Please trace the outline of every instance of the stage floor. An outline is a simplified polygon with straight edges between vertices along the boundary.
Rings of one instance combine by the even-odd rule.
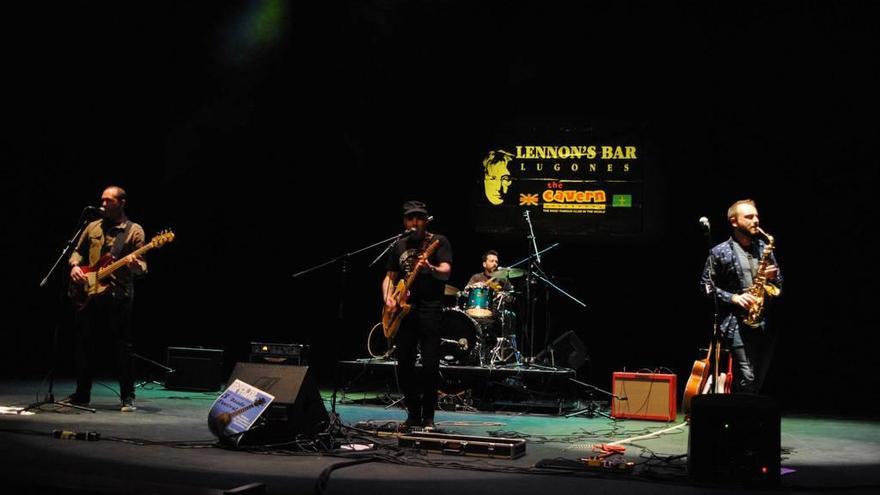
[[[252,483],[265,483],[267,493],[444,493],[491,493],[495,494],[580,493],[599,489],[599,493],[739,493],[737,486],[710,486],[692,483],[686,473],[688,430],[681,417],[670,423],[552,415],[437,411],[437,425],[443,432],[483,436],[518,437],[527,439],[526,455],[514,460],[427,454],[397,449],[394,436],[361,437],[357,440],[384,444],[382,459],[349,466],[342,465],[370,452],[321,453],[301,451],[246,451],[218,448],[206,424],[207,411],[217,394],[169,391],[155,384],[138,390],[137,412],[119,413],[114,391],[96,384],[92,403],[96,414],[46,405],[34,415],[0,414],[0,471],[5,493],[218,493]],[[790,492],[877,493],[880,487],[880,429],[876,420],[806,416],[782,416],[782,489]],[[663,430],[670,432],[626,444],[625,458],[636,463],[632,474],[542,469],[534,466],[544,459],[574,460],[591,454],[592,445],[619,441]],[[380,424],[403,420],[404,412],[391,406],[353,404],[350,397],[335,406],[343,424],[350,425],[370,421]],[[20,381],[0,381],[0,406],[23,406],[45,397],[45,384]],[[52,439],[52,430],[101,433],[100,442]],[[55,383],[55,398],[64,398],[74,388],[70,380]],[[325,485],[318,485],[323,471],[335,465]],[[329,392],[324,392],[325,403],[330,410]]]

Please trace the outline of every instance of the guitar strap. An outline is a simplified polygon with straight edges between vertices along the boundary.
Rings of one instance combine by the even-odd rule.
[[[111,255],[114,260],[118,259],[124,247],[125,240],[126,240],[131,229],[132,222],[130,220],[126,220],[126,226],[121,233],[117,234],[113,247],[110,252]]]
[[[420,248],[420,252],[423,253],[427,250],[427,248],[432,240],[433,236],[433,234],[429,232],[426,232],[426,234],[421,244]]]

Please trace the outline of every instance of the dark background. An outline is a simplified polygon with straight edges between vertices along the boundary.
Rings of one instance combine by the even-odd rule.
[[[169,226],[178,234],[174,242],[150,254],[150,275],[137,285],[137,345],[141,353],[163,362],[167,346],[201,346],[225,349],[227,366],[245,357],[250,340],[309,343],[321,378],[327,382],[337,359],[363,357],[366,332],[379,319],[381,267],[367,268],[377,249],[350,258],[344,275],[338,262],[294,280],[291,274],[388,237],[401,228],[399,203],[417,197],[427,202],[436,218],[433,228],[451,238],[455,254],[453,284],[460,287],[478,269],[482,251],[497,248],[506,264],[526,254],[525,236],[499,239],[475,232],[468,219],[473,172],[489,145],[512,124],[633,130],[651,145],[653,167],[645,206],[646,236],[567,240],[545,260],[544,269],[589,306],[585,311],[552,293],[550,328],[539,340],[574,329],[587,346],[592,361],[579,375],[604,388],[615,370],[667,367],[678,372],[681,387],[711,330],[711,309],[696,288],[706,249],[696,218],[709,216],[716,243],[727,235],[723,217],[729,203],[746,196],[757,200],[765,229],[775,236],[786,281],[784,297],[771,311],[780,339],[767,388],[788,409],[860,414],[874,412],[867,395],[879,386],[873,370],[877,324],[872,310],[876,242],[877,122],[873,94],[878,82],[876,14],[864,4],[800,2],[715,6],[691,2],[589,2],[577,7],[555,2],[517,6],[508,2],[358,1],[325,8],[310,4],[254,1],[220,6],[210,2],[148,2],[4,8],[5,127],[2,175],[5,343],[1,357],[4,376],[42,376],[53,366],[69,377],[72,366],[69,314],[58,310],[61,271],[44,290],[37,286],[72,233],[81,207],[96,203],[104,186],[118,183],[129,191],[129,215],[152,235]],[[59,355],[52,357],[54,323],[60,322]]]

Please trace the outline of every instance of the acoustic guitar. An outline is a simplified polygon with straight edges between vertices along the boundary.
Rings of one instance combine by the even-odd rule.
[[[692,397],[699,394],[715,393],[720,394],[730,394],[732,387],[732,373],[730,359],[728,356],[728,372],[720,372],[720,357],[721,351],[719,342],[710,343],[705,359],[695,361],[689,378],[686,385],[683,400],[683,411],[686,417],[689,416]],[[710,362],[714,357],[714,373],[709,374]]]
[[[392,296],[396,303],[395,307],[384,306],[382,316],[383,332],[386,338],[391,338],[396,334],[403,319],[411,311],[411,306],[407,302],[410,288],[418,275],[419,270],[414,269],[404,280],[400,280]],[[440,242],[439,239],[435,239],[425,250],[419,258],[428,259],[439,246]]]
[[[68,295],[76,311],[82,311],[94,297],[104,294],[111,285],[110,276],[119,269],[127,265],[125,258],[114,260],[111,253],[104,254],[94,265],[80,267],[87,279],[80,283],[70,282],[68,289]],[[175,234],[169,230],[160,233],[152,238],[150,242],[131,253],[138,258],[151,249],[160,247],[166,243],[173,241]]]
[[[709,365],[712,354],[713,347],[710,343],[707,354],[705,359],[695,361],[689,378],[686,384],[684,395],[682,403],[683,407],[683,411],[687,417],[690,411],[690,407],[693,396],[702,393],[709,377]]]

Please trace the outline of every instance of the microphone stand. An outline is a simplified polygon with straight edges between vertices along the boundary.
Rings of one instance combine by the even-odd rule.
[[[610,392],[590,384],[582,382],[569,377],[569,381],[573,382],[589,389],[589,402],[586,408],[565,415],[565,417],[572,417],[584,414],[591,418],[597,414],[609,419],[613,419],[610,415],[601,411],[599,406],[593,398],[593,391],[598,391],[610,397],[620,400],[626,400],[626,397],[617,396]]]
[[[708,224],[705,227],[704,234],[709,254],[708,258],[709,266],[708,278],[709,282],[709,288],[712,294],[713,306],[713,330],[709,353],[714,356],[714,364],[713,359],[709,359],[707,364],[712,371],[713,380],[712,384],[709,388],[708,393],[713,394],[718,383],[719,371],[719,362],[721,339],[719,329],[719,301],[717,289],[714,281],[715,273],[714,261],[711,252],[712,245],[710,230]],[[698,395],[702,391],[697,391]]]
[[[46,404],[52,404],[61,407],[67,407],[95,413],[96,409],[78,405],[56,401],[53,390],[54,386],[55,363],[57,362],[58,350],[58,338],[60,322],[60,308],[56,306],[55,324],[53,338],[53,346],[52,367],[49,372],[49,383],[47,393],[42,401],[35,402],[22,409],[22,412],[32,409],[39,409]],[[52,276],[63,260],[69,257],[77,241],[80,237],[89,221],[89,215],[86,213],[91,209],[87,207],[82,211],[78,221],[79,226],[71,237],[67,242],[61,253],[39,284],[40,288],[45,287]],[[100,210],[94,209],[90,211],[98,212]],[[59,299],[64,298],[59,293]],[[62,304],[59,300],[58,305]]]
[[[569,298],[586,309],[587,305],[550,281],[547,275],[540,266],[540,254],[550,249],[559,245],[559,242],[541,251],[537,250],[537,244],[529,212],[527,209],[522,213],[529,227],[529,234],[528,239],[531,240],[530,247],[533,250],[527,259],[531,260],[527,270],[527,277],[526,292],[529,329],[525,333],[529,339],[530,354],[526,359],[526,364],[534,362],[534,341],[535,327],[534,323],[535,317],[535,301],[531,294],[531,286],[535,283],[535,279],[542,281],[546,287],[552,288],[558,292]],[[549,326],[545,331],[549,333]]]
[[[408,234],[408,232],[403,232],[351,252],[343,254],[327,261],[293,274],[291,278],[297,278],[334,263],[341,262],[341,270],[343,287],[345,283],[345,275],[347,271],[347,267],[348,259],[355,255],[385,243],[389,243],[382,253],[367,266],[371,267],[381,259],[391,248],[395,242]],[[338,315],[341,320],[344,315],[344,291],[342,291],[340,301]]]
[[[132,356],[146,362],[158,367],[164,370],[168,374],[172,374],[176,372],[176,370],[161,364],[156,361],[146,357],[140,355],[136,353],[132,353]],[[135,385],[135,389],[146,385],[151,383],[164,386],[164,383],[158,382],[154,380],[145,380]]]
[[[319,264],[293,274],[291,278],[297,278],[334,263],[341,262],[341,267],[340,272],[342,289],[340,292],[340,297],[338,309],[338,319],[340,323],[344,320],[345,292],[344,287],[346,283],[346,277],[348,261],[351,257],[380,245],[388,243],[386,247],[367,267],[372,267],[387,253],[398,240],[410,234],[408,231],[397,234],[361,248],[341,255]],[[334,379],[333,399],[331,402],[332,413],[336,415],[335,404],[336,391],[338,379]]]

